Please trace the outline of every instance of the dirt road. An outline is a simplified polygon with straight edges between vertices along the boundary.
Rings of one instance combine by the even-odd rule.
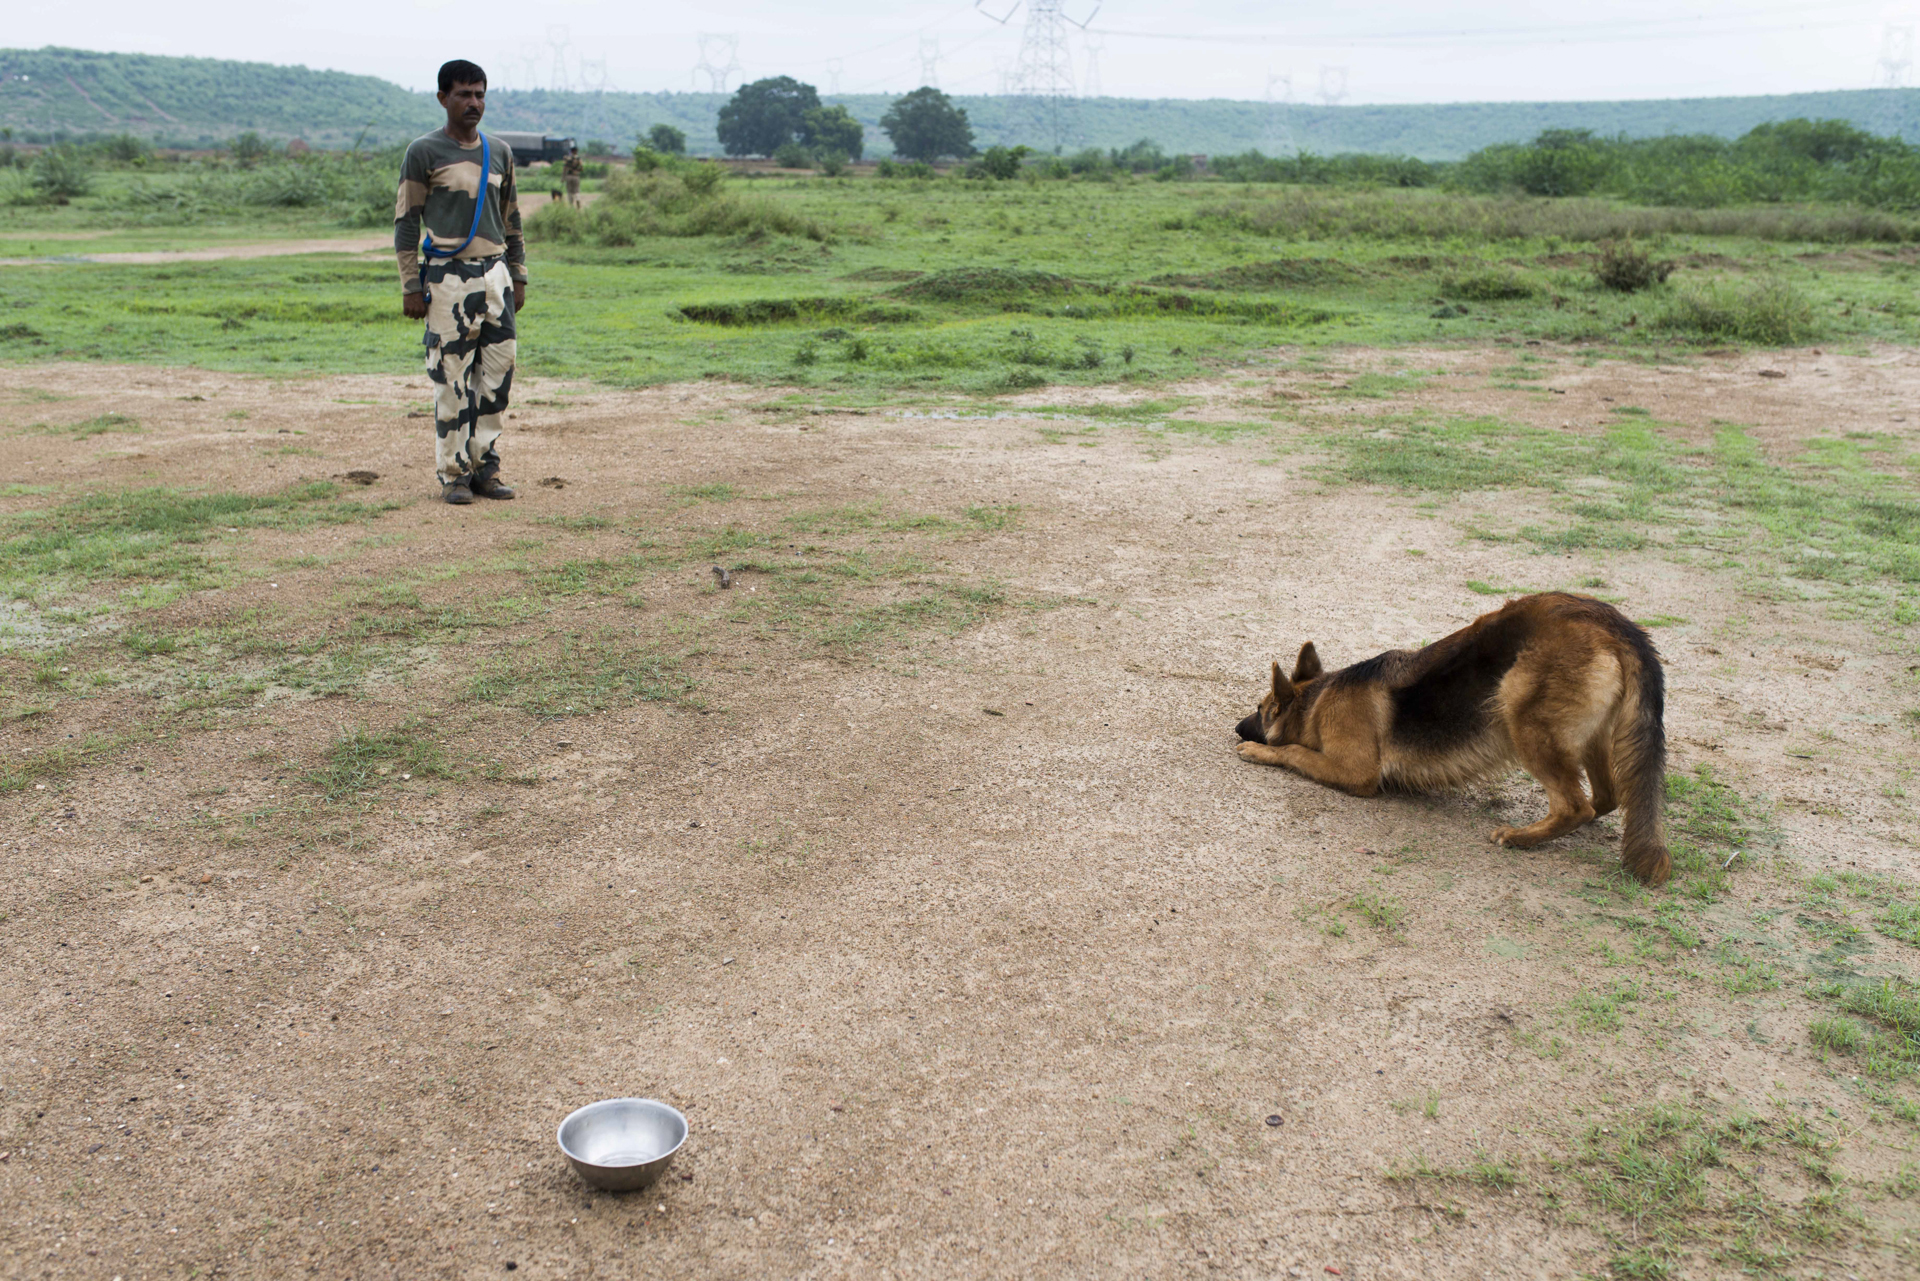
[[[1737,572],[1662,547],[1549,555],[1467,534],[1536,500],[1514,490],[1442,502],[1323,480],[1311,436],[1139,428],[1004,409],[1000,418],[805,411],[765,392],[700,385],[633,393],[525,384],[504,451],[520,500],[462,510],[434,503],[421,378],[271,382],[186,371],[0,368],[0,414],[16,428],[128,413],[138,434],[11,437],[5,511],[141,485],[256,492],[367,469],[383,515],[221,542],[244,573],[114,627],[179,635],[244,617],[296,620],[413,583],[426,606],[483,610],[524,591],[520,560],[611,565],[664,539],[794,530],[754,556],[803,556],[827,512],[928,513],[914,563],[874,551],[866,592],[918,573],[1003,587],[1007,603],[963,630],[902,632],[873,650],[820,650],[776,624],[728,621],[756,575],[721,597],[701,560],[650,571],[627,598],[547,595],[548,646],[683,619],[695,696],[539,719],[461,693],[488,660],[540,657],[519,632],[413,655],[357,693],[328,697],[267,685],[206,719],[0,798],[5,989],[0,998],[0,1270],[11,1276],[875,1276],[1572,1277],[1647,1245],[1590,1196],[1615,1167],[1586,1160],[1655,1103],[1675,1116],[1750,1113],[1832,1134],[1863,1226],[1781,1237],[1785,1272],[1912,1277],[1913,1203],[1879,1191],[1910,1157],[1916,1130],[1872,1104],[1852,1067],[1808,1045],[1821,943],[1792,932],[1814,870],[1908,873],[1920,827],[1900,785],[1913,769],[1911,631],[1742,590]],[[1697,947],[1634,952],[1619,920],[1657,907],[1609,881],[1617,820],[1530,853],[1493,848],[1485,832],[1543,804],[1524,777],[1454,796],[1354,799],[1236,759],[1231,739],[1273,660],[1312,638],[1331,664],[1433,639],[1496,604],[1467,583],[1568,588],[1597,578],[1634,618],[1662,618],[1675,772],[1708,762],[1778,829],[1698,920]],[[1668,369],[1552,357],[1554,395],[1497,387],[1502,351],[1412,354],[1442,375],[1384,401],[1339,398],[1336,384],[1381,366],[1371,354],[1187,388],[1196,422],[1244,423],[1250,400],[1358,421],[1432,411],[1586,425],[1629,403],[1681,424],[1746,421],[1769,450],[1853,425],[1912,443],[1920,363],[1908,353],[1727,359]],[[554,1125],[584,1101],[653,1094],[687,1110],[693,1136],[669,1180],[640,1197],[586,1192],[554,1152]],[[397,778],[285,839],[264,836],[348,732],[399,726],[431,705],[446,727],[450,777]],[[0,726],[5,753],[42,753],[149,713],[143,675]],[[1810,1224],[1809,1149],[1778,1148],[1739,1176]],[[1778,918],[1775,987],[1737,992],[1713,952]],[[1734,1217],[1675,1243],[1676,1276],[1730,1274]],[[178,681],[238,659],[238,640],[152,661]],[[94,626],[17,607],[14,649]],[[1914,949],[1868,933],[1848,965],[1911,968]]]
[[[16,267],[78,262],[104,264],[153,265],[177,262],[205,262],[329,253],[371,254],[392,252],[393,239],[390,232],[339,237],[280,240],[214,246],[196,249],[151,251],[117,251],[29,257],[0,257],[0,267]],[[522,200],[523,215],[529,216],[552,201],[550,193],[528,192]],[[38,240],[80,239],[114,234],[110,232],[81,232],[77,233],[37,233]],[[582,204],[591,204],[600,193],[584,193]]]

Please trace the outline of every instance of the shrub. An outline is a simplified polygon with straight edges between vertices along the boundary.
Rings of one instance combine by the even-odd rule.
[[[31,166],[30,179],[33,188],[42,199],[64,204],[70,198],[87,194],[92,187],[92,171],[81,152],[72,145],[63,144],[45,149]]]
[[[1443,281],[1443,292],[1452,297],[1474,301],[1491,301],[1520,299],[1535,296],[1539,291],[1534,283],[1511,267],[1504,265],[1495,265],[1451,275]]]
[[[1591,269],[1596,282],[1604,288],[1618,292],[1631,293],[1666,281],[1677,265],[1671,261],[1656,261],[1646,252],[1637,248],[1629,235],[1624,241],[1608,240],[1601,245],[1600,255]]]
[[[1765,275],[1743,282],[1718,281],[1683,291],[1656,324],[1665,329],[1691,332],[1703,337],[1777,346],[1806,342],[1817,336],[1818,326],[1810,301],[1790,284],[1773,275]]]
[[[1031,153],[1031,149],[1022,145],[1010,148],[1002,146],[991,146],[982,156],[978,163],[978,168],[983,175],[998,180],[1010,180],[1018,175],[1025,157]],[[973,166],[969,166],[969,176],[972,176]]]
[[[249,130],[236,137],[229,145],[229,149],[235,160],[242,168],[249,168],[269,156],[272,151],[270,144],[255,131]]]
[[[719,188],[725,171],[717,164],[674,160],[639,173],[615,172],[607,178],[600,200],[585,210],[570,210],[563,202],[543,207],[527,224],[529,236],[538,240],[623,246],[649,236],[679,237],[784,234],[825,242],[830,236],[825,226],[788,208],[762,200],[741,200]]]
[[[776,165],[782,168],[795,169],[812,167],[814,157],[806,148],[797,142],[789,141],[781,144],[773,150],[771,158]]]
[[[818,168],[820,173],[828,177],[840,177],[847,173],[849,166],[848,156],[838,151],[828,151],[818,157]]]
[[[117,163],[143,165],[152,159],[152,146],[144,139],[124,132],[103,140],[99,145],[100,152],[104,158]]]
[[[665,155],[685,155],[687,139],[685,132],[671,125],[662,123],[653,125],[644,136],[643,145],[651,151]]]

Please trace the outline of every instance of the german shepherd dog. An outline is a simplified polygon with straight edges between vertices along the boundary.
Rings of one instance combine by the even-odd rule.
[[[1664,884],[1672,871],[1662,823],[1665,748],[1663,671],[1648,633],[1604,602],[1570,593],[1545,593],[1518,598],[1424,649],[1391,651],[1327,674],[1311,641],[1302,647],[1290,679],[1273,663],[1271,689],[1238,728],[1241,758],[1285,768],[1364,798],[1386,786],[1420,790],[1455,786],[1521,766],[1539,780],[1549,795],[1548,814],[1530,826],[1495,828],[1494,843],[1523,849],[1555,838],[1624,805],[1622,866],[1648,885]],[[1592,793],[1590,801],[1580,785],[1583,768]]]

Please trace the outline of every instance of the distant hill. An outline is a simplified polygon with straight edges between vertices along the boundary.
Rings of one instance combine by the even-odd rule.
[[[1096,98],[1078,104],[1075,147],[1119,147],[1149,137],[1170,152],[1220,154],[1256,148],[1272,152],[1283,135],[1299,147],[1322,153],[1377,152],[1448,161],[1495,142],[1526,140],[1546,128],[1573,127],[1638,137],[1687,132],[1736,136],[1761,123],[1799,117],[1845,119],[1876,132],[1920,138],[1920,90],[1860,90],[1770,96],[1632,101],[1355,106],[1295,105],[1282,109],[1254,101]],[[131,132],[171,146],[212,146],[250,129],[278,138],[302,137],[315,146],[348,146],[363,135],[373,145],[404,140],[434,127],[441,116],[431,94],[416,93],[374,77],[270,64],[51,49],[0,51],[0,126],[25,141]],[[713,121],[725,95],[694,93],[566,93],[496,90],[489,105],[489,124],[500,129],[551,129],[625,145],[654,122],[683,128],[696,152],[718,152]],[[1030,99],[957,95],[974,123],[979,145],[1043,142]],[[870,156],[889,150],[877,123],[896,94],[833,95],[867,126]]]

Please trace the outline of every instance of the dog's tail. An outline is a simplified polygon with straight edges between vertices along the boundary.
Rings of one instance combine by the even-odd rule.
[[[1648,885],[1658,886],[1670,879],[1672,864],[1665,840],[1663,816],[1665,793],[1664,679],[1659,655],[1645,630],[1623,618],[1636,671],[1628,673],[1632,684],[1622,715],[1615,724],[1612,756],[1617,798],[1623,810],[1622,862],[1625,869]]]

